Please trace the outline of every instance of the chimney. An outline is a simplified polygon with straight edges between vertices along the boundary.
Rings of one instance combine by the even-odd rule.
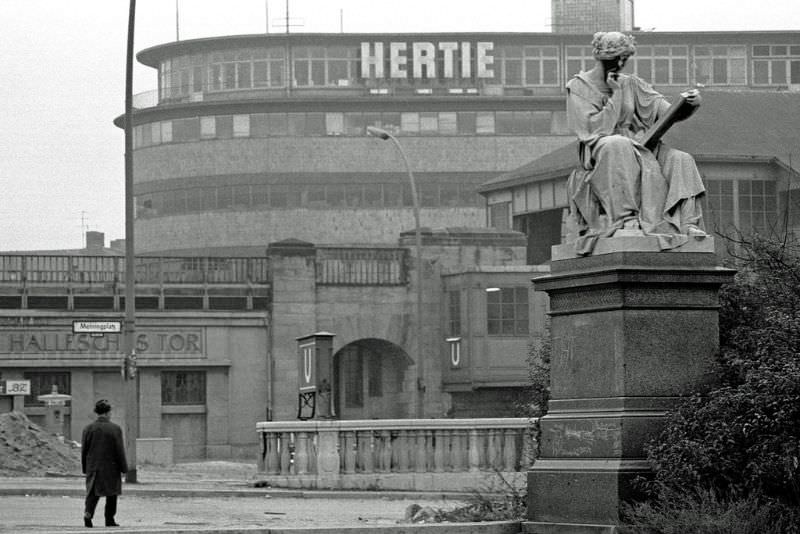
[[[125,251],[125,239],[113,239],[110,241],[109,248],[110,248],[115,251],[124,253]]]
[[[94,251],[98,252],[103,250],[105,246],[104,233],[96,231],[86,231],[86,250],[90,251]]]

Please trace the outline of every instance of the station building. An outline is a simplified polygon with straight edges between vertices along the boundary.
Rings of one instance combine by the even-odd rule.
[[[545,334],[546,300],[532,290],[531,279],[548,271],[549,247],[566,239],[566,177],[574,164],[574,140],[566,125],[564,85],[570,76],[593,65],[589,44],[593,30],[623,29],[634,32],[639,47],[628,67],[668,96],[701,84],[707,97],[699,114],[670,133],[669,142],[696,155],[708,188],[707,220],[717,229],[797,228],[793,207],[798,199],[796,157],[800,78],[800,32],[641,32],[633,29],[632,2],[593,2],[615,22],[597,28],[601,19],[570,0],[553,0],[553,33],[341,34],[271,34],[218,37],[165,43],[139,52],[138,60],[154,69],[155,90],[136,96],[133,113],[137,324],[141,337],[141,437],[174,437],[177,458],[250,456],[257,448],[255,421],[296,419],[298,410],[298,338],[322,331],[334,333],[333,405],[337,417],[346,419],[511,416],[516,398],[524,394],[530,341]],[[29,399],[0,397],[0,409],[20,408],[36,418],[42,415],[34,397],[54,384],[73,397],[66,432],[74,438],[89,417],[95,396],[121,400],[118,341],[75,337],[68,328],[74,319],[121,317],[124,306],[121,252],[77,251],[0,254],[0,369],[5,379],[29,378],[36,391]],[[417,248],[410,170],[419,193],[421,246]],[[402,147],[367,135],[368,125],[390,132]],[[422,325],[421,354],[417,350],[417,325]]]

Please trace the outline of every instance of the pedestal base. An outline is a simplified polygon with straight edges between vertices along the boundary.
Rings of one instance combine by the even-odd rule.
[[[525,531],[537,534],[613,532],[624,503],[641,496],[635,480],[650,474],[644,451],[646,443],[662,430],[667,412],[678,404],[682,397],[707,390],[714,383],[718,345],[718,291],[721,284],[731,281],[734,271],[718,267],[711,238],[687,244],[684,251],[660,252],[653,250],[653,237],[601,238],[592,256],[576,257],[569,248],[554,249],[550,276],[534,280],[535,289],[546,291],[550,298],[552,348],[551,367],[551,400],[541,426],[540,458],[536,461],[528,477],[528,519]]]
[[[525,522],[522,523],[522,532],[529,534],[616,534],[618,531],[616,527],[612,525],[599,525],[585,524],[563,523]]]

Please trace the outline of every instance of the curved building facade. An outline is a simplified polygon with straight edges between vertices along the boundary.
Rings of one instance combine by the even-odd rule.
[[[592,65],[589,34],[534,33],[453,34],[272,34],[233,36],[173,42],[140,51],[138,60],[157,70],[158,89],[135,97],[135,154],[134,158],[137,244],[138,252],[235,253],[282,239],[295,238],[321,244],[396,243],[399,232],[413,227],[412,197],[404,161],[393,145],[368,137],[366,127],[377,126],[396,136],[407,154],[419,191],[422,227],[487,226],[485,201],[476,191],[481,183],[564,146],[573,139],[566,126],[563,85],[571,75]],[[758,32],[676,33],[635,32],[639,50],[627,69],[651,81],[661,92],[674,93],[698,84],[718,90],[790,90],[800,84],[800,51],[797,32]]]
[[[366,126],[377,126],[398,137],[406,153],[418,187],[423,227],[486,226],[485,205],[476,188],[494,176],[562,146],[569,139],[562,100],[561,47],[551,35],[481,34],[401,35],[321,34],[235,36],[168,43],[139,52],[138,60],[158,70],[158,90],[135,98],[135,180],[137,248],[139,252],[242,250],[289,237],[325,244],[372,243],[396,244],[399,232],[413,227],[412,199],[407,171],[400,153],[392,145],[367,136]]]

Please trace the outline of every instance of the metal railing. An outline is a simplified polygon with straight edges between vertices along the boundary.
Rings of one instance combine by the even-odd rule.
[[[317,249],[316,258],[316,282],[320,285],[381,286],[402,285],[407,283],[408,270],[406,264],[408,250],[401,248],[328,248],[322,247]]]
[[[268,259],[255,257],[242,258],[190,257],[136,257],[135,262],[135,279],[137,284],[263,284],[269,283]],[[111,284],[124,282],[125,262],[124,257],[108,256],[4,255],[0,255],[0,283],[25,285],[38,284]]]

